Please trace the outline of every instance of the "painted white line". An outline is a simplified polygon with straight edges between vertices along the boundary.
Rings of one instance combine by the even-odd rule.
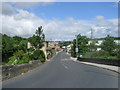
[[[62,64],[66,69],[69,69],[66,65]]]

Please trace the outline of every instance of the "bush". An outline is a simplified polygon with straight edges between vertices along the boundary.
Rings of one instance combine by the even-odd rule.
[[[101,51],[103,50],[100,51],[88,52],[87,53],[83,55],[83,57],[88,58],[108,58],[109,57],[109,53],[105,51]]]
[[[14,56],[19,57],[20,57],[24,56],[24,52],[25,51],[21,50],[16,52],[15,51]]]
[[[31,59],[36,60],[40,60],[41,62],[45,62],[45,55],[43,51],[41,50],[38,50],[34,51],[34,52],[30,57]]]
[[[18,58],[15,56],[13,56],[9,58],[9,60],[8,64],[13,64],[13,62]]]
[[[21,60],[19,60],[17,64],[20,64],[29,63],[30,59],[28,55],[26,55],[22,57]]]
[[[119,58],[120,60],[120,49],[117,54],[117,58]]]

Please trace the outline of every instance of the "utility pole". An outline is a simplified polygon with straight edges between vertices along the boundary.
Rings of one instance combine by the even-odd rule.
[[[93,41],[93,29],[91,27],[91,42],[90,42],[92,45]],[[91,45],[90,50],[92,53],[93,48]]]
[[[78,35],[74,35],[76,36],[76,56],[78,59]]]
[[[91,39],[93,39],[93,29],[91,27]]]

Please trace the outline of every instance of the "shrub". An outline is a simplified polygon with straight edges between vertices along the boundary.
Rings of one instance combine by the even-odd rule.
[[[38,59],[40,59],[41,62],[45,62],[45,57],[41,56],[39,56]]]
[[[15,56],[13,56],[9,58],[9,60],[8,64],[13,64],[13,62],[18,58]]]
[[[41,62],[45,62],[45,55],[43,51],[41,50],[38,50],[34,51],[34,52],[30,57],[32,58],[30,59],[37,60],[39,59]]]
[[[107,58],[109,55],[109,53],[105,51],[101,51],[103,50],[100,51],[88,52],[86,54],[85,53],[83,57],[88,58]]]
[[[14,56],[19,57],[20,57],[24,56],[24,52],[25,51],[21,50],[16,52],[15,51]]]
[[[120,49],[117,54],[117,58],[119,58],[120,60]]]
[[[27,63],[31,60],[30,59],[28,55],[26,55],[22,57],[21,60],[19,60],[17,64],[22,64]]]

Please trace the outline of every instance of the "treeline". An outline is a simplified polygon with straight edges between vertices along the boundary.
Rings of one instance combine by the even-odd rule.
[[[106,38],[96,38],[94,39],[89,39],[92,40],[104,40]],[[120,40],[120,37],[111,37],[115,40]]]
[[[120,45],[117,45],[119,44],[113,41],[117,39],[113,37],[108,35],[108,36],[103,39],[101,40],[103,40],[101,44],[102,45],[97,45],[98,41],[98,39],[90,39],[85,36],[81,36],[80,33],[78,36],[77,34],[78,48],[78,57],[93,58],[120,58],[120,53],[119,55],[120,51]],[[74,58],[75,57],[77,56],[76,49],[76,39],[74,39],[72,43],[73,44],[71,50],[71,54]],[[101,50],[96,50],[99,48]],[[90,40],[90,44],[89,42]]]
[[[7,34],[2,34],[2,60],[3,64],[22,64],[27,63],[31,60],[36,60],[40,59],[43,63],[45,61],[45,57],[44,52],[40,50],[42,48],[45,37],[43,33],[43,30],[41,25],[39,28],[38,26],[38,30],[37,28],[35,35],[34,33],[33,36],[28,38],[23,38],[19,36],[16,36],[12,37],[5,35]],[[28,42],[30,42],[32,47],[28,48]]]

